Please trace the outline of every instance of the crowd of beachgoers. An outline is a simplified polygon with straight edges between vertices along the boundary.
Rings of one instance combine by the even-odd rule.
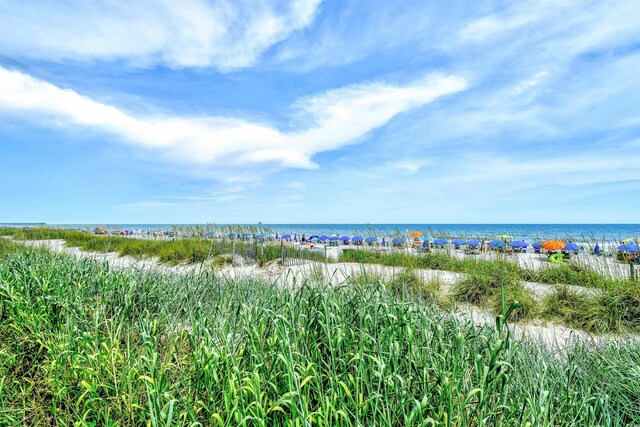
[[[236,240],[241,241],[254,241],[260,243],[278,243],[289,246],[296,246],[309,249],[339,248],[344,249],[352,248],[388,251],[398,251],[427,252],[431,250],[442,249],[462,252],[466,254],[474,254],[498,252],[508,254],[519,254],[526,253],[547,255],[552,262],[561,262],[577,254],[591,254],[595,256],[612,256],[623,262],[640,262],[639,248],[640,238],[624,238],[617,242],[578,242],[571,238],[539,240],[531,242],[516,240],[511,235],[503,234],[482,238],[446,237],[434,237],[421,231],[408,231],[390,236],[369,236],[356,234],[352,236],[340,234],[310,234],[286,233],[280,234],[268,231],[239,232],[218,230],[214,231],[167,229],[162,230],[142,229],[109,229],[96,226],[91,232],[99,235],[104,234],[153,239],[199,238]]]

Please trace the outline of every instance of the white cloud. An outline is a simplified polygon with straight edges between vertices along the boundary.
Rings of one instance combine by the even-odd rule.
[[[124,60],[138,66],[166,65],[170,67],[214,67],[224,71],[250,66],[255,63],[262,53],[294,32],[308,26],[313,20],[321,0],[271,1],[217,0],[212,1],[198,0],[144,0],[129,2],[65,0],[53,2],[26,0],[17,5],[11,2],[0,2],[0,14],[2,21],[0,28],[0,54],[15,58],[40,59],[58,61]]]
[[[427,104],[439,97],[465,89],[465,80],[454,76],[432,75],[405,85],[394,85],[380,82],[350,86],[302,100],[295,105],[301,125],[293,131],[282,131],[267,124],[226,117],[143,117],[127,113],[113,106],[95,101],[72,90],[64,89],[17,71],[13,71],[0,67],[0,109],[27,112],[31,115],[42,115],[64,125],[80,126],[114,135],[134,146],[160,154],[167,160],[198,165],[227,172],[258,164],[296,168],[314,168],[313,155],[319,152],[334,150],[352,143],[373,129],[382,126],[399,113]]]

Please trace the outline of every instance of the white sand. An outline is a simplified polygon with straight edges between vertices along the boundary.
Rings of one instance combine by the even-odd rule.
[[[275,260],[263,268],[254,265],[241,267],[229,267],[212,270],[217,276],[230,279],[243,278],[259,279],[281,286],[299,286],[306,282],[311,283],[323,282],[338,286],[346,284],[349,278],[365,274],[383,279],[390,279],[401,272],[404,268],[383,266],[374,264],[344,263],[322,263],[306,261],[292,267],[283,267]],[[117,253],[98,253],[86,252],[74,247],[66,247],[64,240],[43,240],[41,241],[19,241],[28,246],[45,248],[54,252],[69,254],[78,259],[88,258],[109,263],[109,267],[115,269],[131,269],[139,271],[185,274],[197,274],[207,267],[200,264],[169,266],[159,263],[156,258],[136,259],[129,256],[120,257]],[[626,338],[618,336],[614,337],[605,335],[596,336],[553,323],[537,324],[510,324],[513,335],[519,338],[541,343],[551,348],[564,348],[578,341],[588,341],[591,345]],[[461,273],[436,270],[413,270],[425,281],[439,281],[443,286],[442,291],[446,293],[454,283],[465,275]],[[479,326],[487,324],[495,325],[495,316],[476,307],[460,306],[456,312],[456,316],[463,321],[470,321]],[[541,283],[525,282],[524,286],[534,292],[538,299],[553,291],[556,286]],[[524,262],[533,262],[522,266],[540,265],[545,262],[533,254],[519,254],[524,257]],[[598,290],[575,286],[569,287],[576,292],[595,294]],[[484,258],[493,255],[479,255]]]

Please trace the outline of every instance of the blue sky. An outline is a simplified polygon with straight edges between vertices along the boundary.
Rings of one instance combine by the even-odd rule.
[[[134,2],[29,1],[0,3],[0,208],[0,222],[97,223],[489,223],[638,223],[640,199],[640,3],[628,1],[582,1],[468,2],[363,0],[237,1],[140,1]]]

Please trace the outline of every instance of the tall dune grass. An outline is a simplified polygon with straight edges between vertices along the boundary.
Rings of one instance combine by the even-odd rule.
[[[104,264],[45,253],[6,248],[0,267],[0,425],[303,426],[416,426],[631,425],[640,423],[639,344],[634,342],[591,349],[580,345],[560,353],[510,338],[507,324],[499,321],[496,328],[464,324],[427,301],[411,299],[406,286],[413,278],[398,282],[390,289],[367,281],[341,288],[305,285],[292,290],[250,280],[227,281],[207,274],[182,276],[108,270]]]

